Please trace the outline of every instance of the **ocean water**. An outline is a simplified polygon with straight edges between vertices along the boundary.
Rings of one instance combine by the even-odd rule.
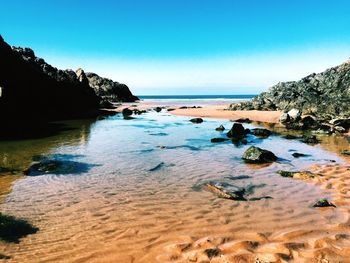
[[[202,124],[192,124],[188,117],[174,116],[164,110],[159,113],[152,111],[128,120],[119,115],[97,120],[89,120],[62,122],[68,128],[44,138],[0,142],[0,167],[16,170],[15,176],[4,173],[0,176],[1,194],[0,212],[27,219],[40,229],[37,233],[22,239],[19,244],[0,243],[0,252],[11,257],[12,262],[180,262],[187,255],[179,253],[176,244],[187,241],[193,249],[200,240],[221,237],[226,241],[238,239],[249,240],[260,233],[274,233],[304,229],[321,228],[338,220],[337,212],[330,211],[322,212],[311,207],[315,200],[326,197],[332,200],[330,193],[323,193],[317,185],[278,176],[277,170],[295,170],[304,169],[316,163],[343,163],[342,158],[323,147],[307,145],[297,140],[287,140],[277,133],[264,140],[249,135],[247,145],[236,145],[229,141],[216,144],[209,142],[212,137],[226,137],[225,132],[221,133],[214,129],[223,124],[228,130],[233,124],[227,120],[206,119]],[[74,167],[68,171],[32,176],[23,176],[22,171],[40,157],[44,158],[51,157]],[[230,185],[235,188],[246,187],[250,198],[256,198],[256,201],[237,201],[221,199],[204,188],[205,184],[211,181]],[[277,162],[266,165],[248,165],[241,158],[243,152],[252,144],[272,151],[280,158]],[[309,154],[304,159],[291,157],[294,151]],[[256,127],[260,124],[244,124],[246,128]]]
[[[138,97],[146,103],[154,105],[165,106],[197,106],[220,105],[227,105],[231,103],[247,100],[252,98],[256,95],[165,95],[151,96],[153,95],[143,96],[142,95]]]

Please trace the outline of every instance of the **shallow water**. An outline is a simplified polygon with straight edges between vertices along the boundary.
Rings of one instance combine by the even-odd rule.
[[[295,140],[287,140],[275,134],[266,139],[248,138],[248,145],[235,145],[230,142],[212,144],[210,138],[226,136],[214,130],[222,123],[228,129],[233,123],[229,121],[206,119],[202,124],[192,124],[187,117],[172,116],[166,113],[149,112],[127,121],[118,115],[97,121],[72,121],[66,123],[71,129],[51,137],[33,140],[0,142],[0,166],[20,171],[28,167],[35,156],[43,155],[86,164],[85,168],[73,174],[47,174],[39,176],[1,176],[1,212],[26,218],[41,230],[36,234],[26,237],[18,244],[0,244],[0,252],[11,257],[13,262],[164,262],[168,245],[189,239],[195,240],[212,235],[245,235],[242,233],[267,233],[297,229],[306,229],[316,225],[320,228],[343,217],[335,210],[321,211],[311,207],[316,199],[327,197],[332,201],[332,196],[310,183],[283,178],[275,173],[278,169],[297,170],[304,169],[315,163],[344,163],[339,156],[319,146],[310,146]],[[250,197],[272,196],[271,199],[244,202],[221,199],[201,186],[210,181],[225,183],[238,187],[251,187]],[[278,162],[268,165],[247,165],[241,159],[241,155],[251,144],[274,152],[279,158]],[[296,151],[311,155],[304,158],[294,158],[291,154]],[[244,124],[248,129],[255,125]]]

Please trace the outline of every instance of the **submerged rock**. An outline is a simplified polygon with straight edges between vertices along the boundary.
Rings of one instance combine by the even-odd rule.
[[[300,153],[296,152],[291,155],[296,158],[303,157],[307,157],[311,155]]]
[[[93,165],[74,161],[66,160],[47,159],[43,159],[43,160],[36,162],[35,162],[27,169],[23,171],[24,174],[30,176],[36,176],[48,174],[73,174],[84,173],[88,171]]]
[[[235,122],[242,123],[251,123],[252,121],[248,118],[241,118],[236,120],[235,121]]]
[[[303,135],[302,142],[309,144],[316,144],[320,142],[315,135],[305,135],[304,137]]]
[[[254,128],[256,129],[252,129],[250,130],[252,134],[258,137],[262,137],[265,138],[269,137],[272,133],[270,130],[262,128]]]
[[[30,223],[23,219],[18,219],[18,218],[0,213],[0,240],[2,240],[6,242],[13,242],[18,243],[20,238],[27,236],[27,235],[36,233],[39,229],[38,228],[31,225]]]
[[[343,150],[341,153],[341,154],[346,155],[350,155],[350,150]]]
[[[327,199],[322,199],[318,200],[314,205],[313,203],[313,207],[337,207],[332,203],[327,200]]]
[[[241,201],[246,201],[246,199],[244,196],[245,192],[244,189],[240,189],[232,191],[225,189],[225,185],[219,183],[215,183],[211,182],[206,184],[205,185],[206,189],[215,194],[219,197],[221,198],[234,200]]]
[[[221,125],[214,130],[222,132],[225,130],[225,127],[222,125]]]
[[[246,132],[242,124],[238,123],[234,123],[232,127],[228,133],[227,132],[227,137],[231,138],[240,139],[244,138],[246,136]]]
[[[277,157],[270,151],[259,148],[260,147],[251,146],[245,151],[242,157],[243,160],[249,163],[266,163],[273,162],[277,160]]]
[[[201,118],[194,118],[189,120],[193,123],[202,123],[203,121],[203,119]]]
[[[323,176],[320,174],[316,174],[309,171],[296,171],[296,172],[280,170],[276,172],[284,177],[287,177],[297,179],[308,179],[320,176]]]
[[[212,138],[211,141],[213,143],[218,143],[230,140],[226,138]]]

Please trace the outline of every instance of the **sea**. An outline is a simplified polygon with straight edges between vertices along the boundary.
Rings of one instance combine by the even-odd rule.
[[[166,106],[170,105],[175,106],[198,106],[219,105],[228,104],[242,101],[250,99],[257,95],[141,95],[138,96],[141,100],[151,104],[162,106]]]

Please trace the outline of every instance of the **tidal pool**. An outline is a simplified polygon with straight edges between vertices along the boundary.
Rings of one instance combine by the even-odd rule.
[[[342,158],[319,145],[311,146],[295,140],[288,140],[276,134],[262,140],[250,135],[247,145],[235,145],[228,141],[212,144],[209,139],[216,137],[225,137],[225,133],[232,125],[231,121],[207,119],[201,124],[190,123],[190,118],[175,116],[165,113],[148,112],[126,121],[119,115],[96,121],[76,121],[62,122],[70,128],[50,137],[0,142],[0,167],[10,169],[13,174],[4,169],[0,177],[1,187],[1,212],[28,220],[40,230],[36,233],[23,238],[19,244],[0,243],[0,253],[10,257],[6,262],[165,262],[164,256],[169,252],[168,245],[187,240],[197,240],[209,236],[225,236],[229,238],[246,233],[272,233],[284,230],[309,229],[315,226],[321,228],[342,218],[337,210],[320,211],[311,206],[316,200],[327,197],[332,201],[332,196],[313,184],[281,177],[276,170],[303,170],[316,163],[344,163]],[[22,171],[28,168],[38,155],[85,165],[80,171],[47,173],[24,177]],[[241,187],[248,187],[251,197],[270,196],[256,201],[238,201],[221,199],[201,186],[210,181]],[[251,144],[269,150],[280,158],[277,162],[267,165],[248,165],[240,159],[243,153]],[[308,155],[301,158],[293,158],[292,152],[300,152]],[[228,129],[223,134],[214,129],[222,124]],[[257,124],[243,124],[248,128],[254,128]],[[167,260],[176,262],[180,258],[172,257]]]

